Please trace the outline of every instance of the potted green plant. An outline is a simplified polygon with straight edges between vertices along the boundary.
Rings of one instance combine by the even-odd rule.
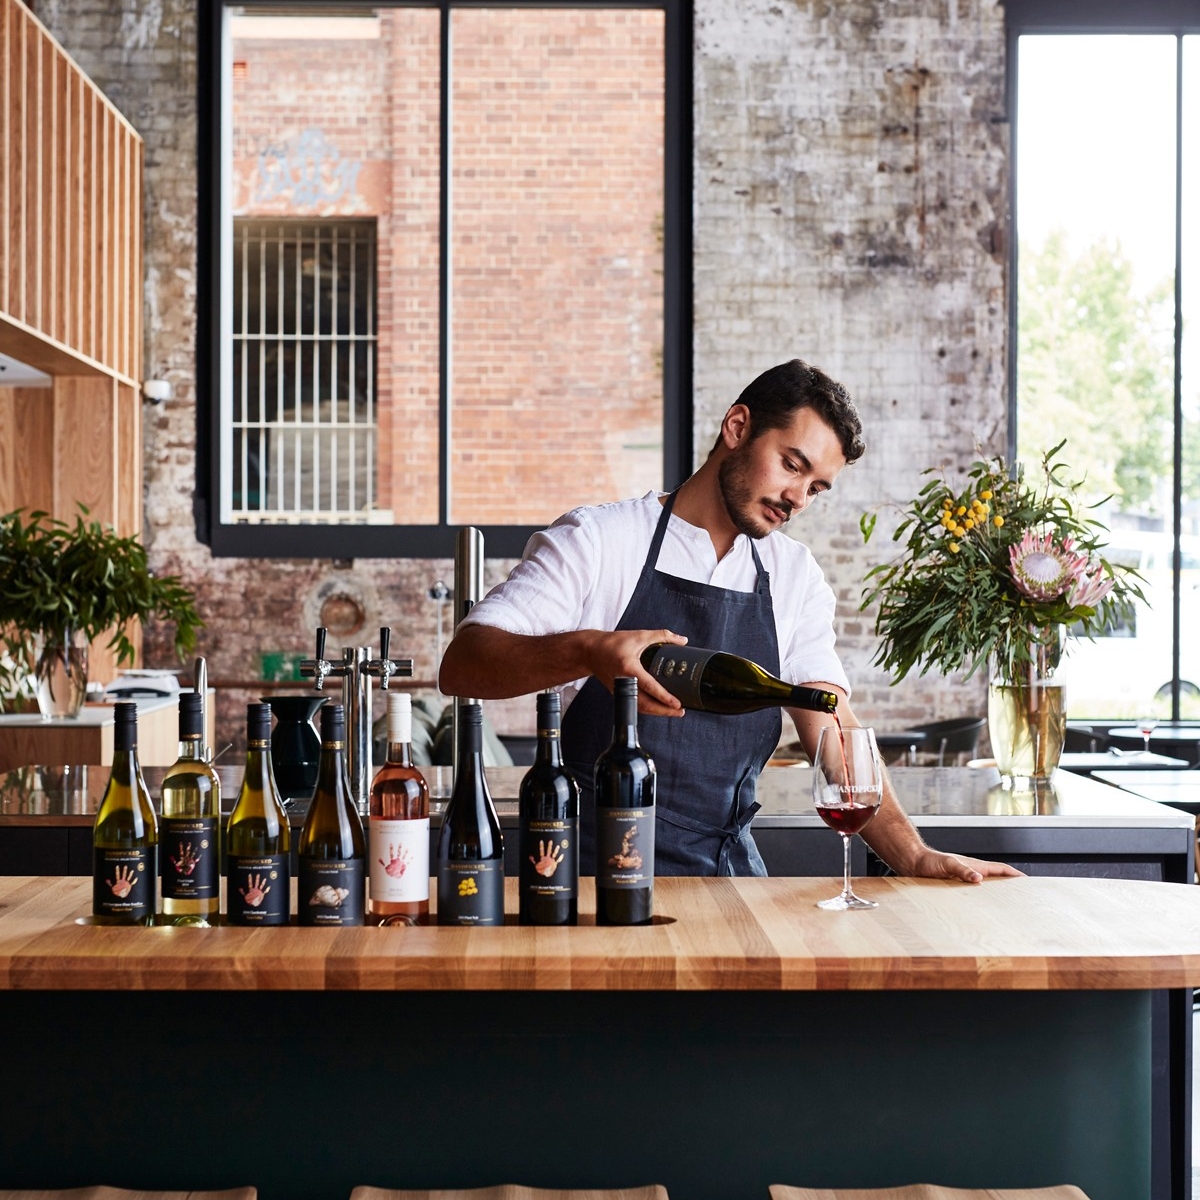
[[[892,539],[905,542],[901,556],[869,570],[862,609],[877,605],[875,631],[881,642],[874,661],[900,682],[911,670],[973,673],[985,664],[989,667],[988,720],[993,752],[1002,775],[1010,778],[1047,778],[1059,760],[1065,735],[1065,701],[1062,683],[1054,679],[1066,630],[1090,638],[1119,620],[1128,620],[1141,593],[1137,572],[1115,566],[1101,555],[1107,528],[1073,499],[1080,485],[1067,479],[1068,468],[1057,460],[1062,442],[1043,456],[1040,481],[1033,485],[1001,458],[974,462],[963,489],[954,489],[937,469],[904,513]],[[869,512],[860,521],[865,541],[872,535],[877,517]]]
[[[35,693],[43,716],[77,716],[86,694],[88,644],[109,632],[108,646],[116,650],[118,662],[132,662],[135,650],[126,633],[131,620],[153,617],[175,623],[175,649],[181,657],[193,648],[200,622],[191,592],[174,576],[157,577],[150,571],[145,550],[135,536],[123,537],[89,516],[82,504],[73,526],[39,511],[16,510],[0,517],[0,707]]]

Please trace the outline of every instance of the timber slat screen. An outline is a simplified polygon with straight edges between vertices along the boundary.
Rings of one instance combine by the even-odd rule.
[[[0,255],[0,329],[7,334],[0,349],[52,373],[100,368],[126,382],[141,385],[141,329],[143,140],[19,0],[0,0]]]

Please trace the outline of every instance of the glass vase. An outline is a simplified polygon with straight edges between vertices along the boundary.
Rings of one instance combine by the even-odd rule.
[[[83,634],[71,630],[61,635],[42,635],[34,648],[34,675],[38,707],[43,718],[77,718],[85,700],[87,685],[89,642]]]
[[[1062,655],[1063,631],[1060,626],[1031,635],[1029,650],[1031,661],[1011,675],[993,664],[988,693],[988,723],[993,755],[1005,787],[1030,788],[1049,780],[1059,761],[1065,741],[1066,723],[1065,686],[1055,675]]]

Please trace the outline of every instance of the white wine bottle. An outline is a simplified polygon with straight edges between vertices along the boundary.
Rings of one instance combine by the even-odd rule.
[[[369,851],[369,881],[368,912],[382,924],[422,924],[428,919],[430,866],[429,843],[430,828],[428,787],[420,771],[412,763],[412,707],[410,694],[389,692],[387,702],[387,758],[372,782],[369,799],[368,839]]]
[[[504,923],[504,873],[503,838],[484,772],[482,757],[482,710],[480,704],[459,702],[458,713],[459,730],[458,763],[451,796],[439,834],[437,857],[437,917],[439,925],[496,926]]]
[[[836,712],[838,695],[830,690],[788,684],[752,661],[726,652],[668,643],[655,643],[646,647],[641,654],[641,665],[688,709],[721,714],[746,713],[773,706],[792,707],[827,713]]]
[[[520,783],[518,802],[519,845],[519,923],[537,925],[576,925],[578,896],[578,821],[580,790],[577,780],[564,766],[561,742],[561,696],[556,690],[537,694],[537,744],[535,761]]]
[[[290,831],[287,814],[275,780],[271,756],[271,706],[265,703],[252,703],[247,706],[247,755],[242,787],[229,820],[226,842],[227,856],[227,924],[240,926],[287,925],[290,914]]]
[[[656,828],[656,773],[654,763],[638,742],[637,717],[637,680],[631,677],[617,677],[614,681],[614,721],[612,742],[595,763],[594,786],[596,817],[596,889],[597,925],[643,925],[652,923]]]
[[[164,777],[161,790],[160,855],[161,885],[162,924],[207,926],[216,923],[220,906],[220,784],[216,772],[204,759],[203,698],[195,691],[179,694],[179,756]]]
[[[93,917],[98,924],[149,925],[154,921],[157,893],[158,821],[139,765],[137,751],[137,705],[128,701],[116,704],[112,772],[93,827]]]
[[[321,710],[321,751],[316,788],[306,817],[298,846],[299,873],[298,915],[301,926],[344,926],[364,924],[366,847],[362,823],[350,790],[345,758],[345,716],[342,704],[326,704]]]

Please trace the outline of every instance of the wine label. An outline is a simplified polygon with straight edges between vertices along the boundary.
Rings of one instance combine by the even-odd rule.
[[[97,916],[116,917],[134,923],[153,915],[156,909],[157,846],[139,849],[111,849],[93,848],[93,914]]]
[[[339,926],[360,925],[364,923],[365,899],[365,864],[360,860],[321,860],[301,859],[299,869],[298,906],[299,924],[307,926]]]
[[[597,829],[596,885],[605,887],[618,888],[644,887],[654,877],[655,815],[652,807],[628,810],[596,807]]]
[[[532,820],[522,827],[520,843],[520,887],[522,893],[559,898],[568,898],[576,894],[578,877],[577,854],[577,820]]]
[[[283,925],[288,923],[290,912],[290,867],[288,854],[229,856],[227,864],[227,923],[234,925]]]
[[[502,860],[466,861],[443,861],[438,864],[437,917],[439,925],[470,925],[483,926],[504,925],[504,876]]]
[[[167,818],[161,817],[159,834],[163,899],[210,899],[219,895],[219,826],[216,818],[204,817]]]
[[[371,816],[369,820],[369,884],[371,900],[386,902],[410,902],[427,900],[429,895],[429,845],[430,823],[428,817],[415,819],[394,819]]]
[[[649,673],[682,702],[685,708],[699,708],[702,703],[699,690],[700,678],[706,665],[716,651],[708,649],[666,644],[656,652],[648,668]]]

